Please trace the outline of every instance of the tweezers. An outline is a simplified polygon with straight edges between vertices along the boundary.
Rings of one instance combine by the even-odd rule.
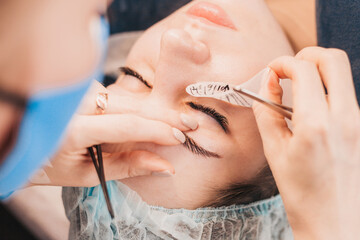
[[[243,95],[251,99],[263,104],[273,110],[279,113],[290,120],[292,119],[293,109],[290,107],[285,106],[280,104],[275,103],[260,96],[246,89],[237,87],[234,87],[233,90],[237,93],[241,95]]]
[[[91,157],[97,173],[105,199],[108,210],[110,215],[113,220],[114,217],[114,213],[113,208],[111,204],[107,187],[105,178],[102,153],[101,145],[94,145],[96,146],[89,147],[88,150]],[[97,157],[97,159],[94,152],[94,148],[96,149]]]

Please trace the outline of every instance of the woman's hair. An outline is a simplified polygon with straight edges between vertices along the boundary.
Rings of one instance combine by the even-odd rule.
[[[248,204],[257,201],[269,198],[279,193],[276,184],[269,166],[267,164],[256,176],[249,180],[245,182],[231,184],[229,187],[220,190],[216,190],[216,198],[205,207],[217,207],[244,204]]]

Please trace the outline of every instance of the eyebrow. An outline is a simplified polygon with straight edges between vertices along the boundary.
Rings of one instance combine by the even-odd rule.
[[[201,104],[197,104],[193,102],[187,102],[186,104],[188,105],[195,110],[200,111],[206,114],[214,119],[220,126],[227,135],[229,132],[229,124],[228,120],[225,116],[221,114],[213,108],[205,106]]]
[[[132,76],[136,78],[142,82],[145,86],[151,89],[154,87],[146,80],[142,77],[142,75],[133,69],[129,67],[125,66],[126,67],[121,67],[119,68],[120,72],[124,73],[123,74]]]

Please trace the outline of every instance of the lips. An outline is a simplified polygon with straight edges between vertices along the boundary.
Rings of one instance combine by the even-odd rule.
[[[203,18],[217,25],[223,26],[234,30],[237,30],[234,24],[226,12],[219,6],[211,3],[205,2],[200,2],[195,4],[190,8],[188,9],[187,14],[197,17]]]

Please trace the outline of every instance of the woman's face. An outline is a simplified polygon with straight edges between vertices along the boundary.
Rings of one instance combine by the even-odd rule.
[[[158,205],[170,208],[182,208],[193,209],[205,205],[214,198],[215,191],[226,188],[229,184],[242,182],[251,178],[266,164],[261,141],[251,108],[238,107],[212,99],[191,97],[184,91],[187,85],[197,82],[208,81],[238,84],[245,82],[268,64],[273,59],[281,55],[291,55],[292,51],[280,28],[273,19],[262,0],[210,0],[206,2],[200,1],[193,1],[170,16],[147,30],[134,46],[127,60],[127,66],[135,70],[148,82],[152,89],[135,77],[129,75],[121,76],[110,89],[120,94],[131,96],[142,103],[142,109],[147,109],[155,119],[166,119],[155,109],[169,109],[190,115],[198,120],[199,126],[196,130],[185,132],[202,148],[192,151],[181,145],[172,147],[141,143],[136,144],[133,148],[152,151],[171,162],[176,170],[175,176],[169,177],[150,176],[127,179],[122,181],[136,191],[151,205]]]

